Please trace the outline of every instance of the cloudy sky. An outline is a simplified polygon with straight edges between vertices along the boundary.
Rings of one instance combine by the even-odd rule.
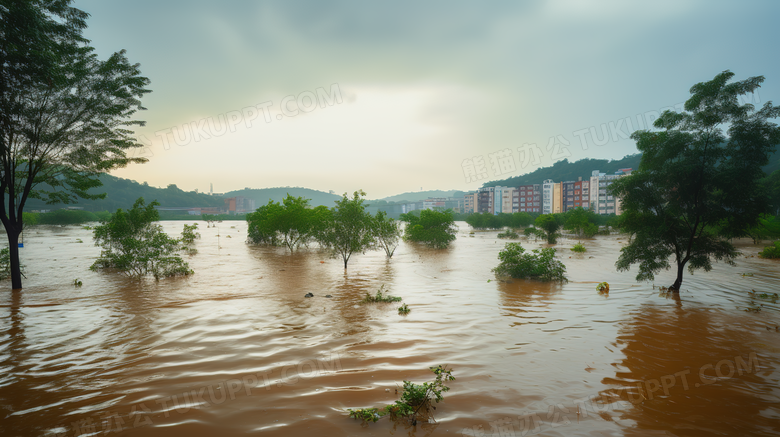
[[[131,61],[140,63],[153,91],[144,98],[146,127],[137,130],[150,162],[117,171],[113,174],[162,187],[175,182],[181,189],[222,192],[249,187],[298,186],[341,193],[363,188],[371,199],[422,189],[476,189],[485,181],[520,175],[562,159],[619,158],[637,151],[627,134],[645,127],[664,108],[682,107],[691,86],[728,69],[740,79],[763,74],[767,80],[757,95],[748,97],[755,103],[780,100],[780,61],[777,55],[780,1],[554,1],[538,2],[386,1],[153,1],[75,0],[75,6],[91,14],[85,34],[103,57],[125,48]]]

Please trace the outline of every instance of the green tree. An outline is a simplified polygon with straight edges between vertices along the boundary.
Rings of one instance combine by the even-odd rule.
[[[431,247],[440,249],[447,248],[451,242],[457,239],[455,235],[456,231],[452,210],[440,211],[426,209],[419,212],[419,216],[410,213],[402,214],[400,218],[407,223],[406,225],[404,239],[408,241],[421,242]]]
[[[302,197],[294,197],[288,194],[281,204],[270,199],[268,204],[261,207],[254,213],[247,214],[247,220],[249,228],[249,238],[256,244],[263,244],[283,245],[293,252],[302,245],[305,245],[314,238],[325,216],[326,207],[322,206],[315,208],[310,207],[309,200]]]
[[[331,250],[334,255],[342,258],[346,270],[350,257],[357,252],[363,252],[371,247],[374,243],[374,233],[372,227],[372,217],[367,212],[364,198],[366,193],[360,190],[354,192],[352,200],[344,193],[342,199],[336,202],[336,206],[330,210],[330,214],[319,222],[325,223],[317,233],[321,245]]]
[[[385,251],[388,258],[392,258],[394,252],[398,246],[401,235],[401,231],[397,222],[393,218],[388,218],[385,211],[378,211],[376,215],[374,216],[372,225],[376,244]]]
[[[138,64],[129,64],[124,51],[115,53],[102,62],[82,34],[88,14],[70,6],[71,0],[7,0],[0,7],[0,193],[4,194],[0,207],[0,220],[6,230],[10,251],[12,289],[22,288],[18,248],[18,239],[23,227],[23,210],[28,199],[39,199],[49,203],[69,203],[78,198],[99,198],[105,195],[88,194],[87,190],[101,185],[96,175],[134,162],[145,162],[145,159],[126,156],[128,151],[141,146],[131,136],[130,126],[144,123],[133,119],[135,112],[142,109],[140,98],[146,93],[149,80],[141,76]]]
[[[568,230],[574,232],[579,236],[593,237],[598,231],[598,226],[596,223],[598,219],[596,214],[592,211],[586,210],[581,207],[577,207],[566,212],[564,216],[565,222],[564,227]]]
[[[665,111],[653,125],[661,131],[637,131],[632,136],[643,155],[638,170],[612,184],[610,188],[611,194],[622,197],[623,211],[621,226],[632,236],[629,245],[623,248],[616,264],[619,271],[628,270],[632,264],[639,264],[638,280],[651,280],[659,271],[671,268],[669,260],[673,255],[678,273],[670,289],[679,292],[686,266],[691,274],[696,269],[711,270],[713,259],[733,264],[738,253],[728,239],[747,235],[747,230],[757,225],[761,214],[770,212],[767,196],[759,182],[764,175],[761,169],[768,161],[769,155],[780,141],[780,128],[767,120],[780,116],[780,108],[768,102],[758,111],[752,104],[739,104],[739,96],[754,92],[765,79],[761,76],[730,83],[733,73],[725,71],[712,80],[694,85],[683,112]]]
[[[560,230],[562,227],[562,217],[557,217],[553,214],[542,214],[535,219],[534,226],[543,232],[548,244],[557,244],[557,238],[560,237]]]
[[[126,211],[119,209],[108,222],[95,227],[93,231],[95,243],[102,248],[101,254],[91,267],[92,270],[114,269],[127,275],[138,277],[150,274],[157,278],[192,274],[193,272],[177,253],[180,247],[180,241],[167,235],[159,224],[153,223],[160,218],[155,207],[159,205],[155,200],[146,206],[143,198],[139,198],[130,210]]]

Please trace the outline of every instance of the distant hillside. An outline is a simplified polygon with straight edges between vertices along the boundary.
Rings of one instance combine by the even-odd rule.
[[[302,197],[310,200],[311,206],[316,206],[323,205],[329,207],[334,206],[334,202],[342,198],[340,195],[331,194],[311,189],[298,187],[277,187],[275,188],[251,189],[245,189],[233,191],[224,194],[224,197],[228,197],[241,196],[255,201],[255,207],[259,207],[267,204],[269,200],[280,202],[289,194],[295,197]]]
[[[430,190],[429,191],[409,192],[397,195],[386,197],[378,200],[388,202],[399,202],[403,201],[408,202],[414,202],[430,198],[441,197],[461,197],[466,193],[462,191],[452,191]]]
[[[483,187],[502,186],[516,187],[516,186],[532,184],[540,184],[547,179],[551,179],[555,182],[568,181],[577,181],[579,176],[585,180],[590,178],[592,171],[597,170],[604,173],[613,173],[621,168],[638,168],[639,163],[641,158],[641,154],[629,155],[620,160],[592,159],[584,159],[571,163],[566,159],[556,162],[550,167],[539,168],[533,172],[523,175],[517,176],[503,180],[493,181],[483,184]]]
[[[211,196],[202,193],[188,192],[179,189],[174,183],[165,188],[157,188],[131,180],[116,177],[109,175],[102,175],[98,178],[104,183],[102,187],[90,189],[88,193],[92,194],[107,193],[105,199],[95,200],[77,199],[76,203],[48,205],[38,199],[29,199],[25,206],[25,210],[57,209],[69,206],[83,207],[86,211],[115,211],[119,208],[130,209],[137,198],[143,197],[147,203],[157,200],[162,207],[224,207],[224,199],[217,196]]]

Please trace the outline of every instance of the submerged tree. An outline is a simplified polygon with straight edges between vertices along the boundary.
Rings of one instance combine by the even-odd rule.
[[[130,126],[144,123],[131,118],[142,108],[140,98],[147,92],[148,79],[140,75],[139,65],[129,63],[123,50],[114,54],[104,61],[99,60],[82,33],[88,14],[70,6],[71,0],[35,1],[7,0],[0,5],[0,190],[3,196],[0,206],[0,219],[5,228],[9,242],[12,289],[22,288],[18,246],[18,239],[23,227],[23,210],[28,199],[40,199],[48,203],[69,203],[78,198],[101,198],[106,195],[89,194],[88,190],[102,185],[96,175],[135,162],[146,162],[143,158],[128,157],[127,152],[141,146],[131,136]]]
[[[440,249],[447,248],[451,242],[455,240],[456,227],[454,223],[454,219],[452,210],[440,211],[427,209],[420,211],[419,216],[412,213],[401,214],[401,219],[407,223],[404,237],[407,241],[411,241],[424,243],[430,247]]]
[[[360,190],[355,192],[350,200],[345,192],[342,199],[336,202],[336,206],[330,210],[330,214],[322,220],[323,225],[318,231],[318,239],[323,247],[330,249],[334,255],[342,258],[346,270],[350,257],[357,252],[363,252],[374,244],[374,234],[372,230],[372,217],[367,213],[364,198],[365,192]]]
[[[302,245],[306,244],[317,236],[328,216],[326,207],[322,206],[311,208],[309,204],[309,200],[302,197],[294,197],[288,194],[281,204],[272,200],[267,204],[261,207],[254,213],[247,214],[249,233],[250,240],[256,244],[284,245],[292,252]]]
[[[760,110],[749,104],[739,104],[739,96],[754,92],[765,79],[761,76],[737,82],[729,83],[734,74],[726,70],[712,80],[694,85],[683,113],[665,111],[653,125],[661,131],[638,131],[631,135],[643,155],[638,170],[614,182],[610,188],[612,194],[622,199],[622,228],[632,236],[629,245],[623,248],[616,264],[619,271],[628,270],[632,264],[639,264],[638,280],[651,280],[658,271],[671,268],[669,260],[673,255],[678,273],[670,289],[679,292],[686,266],[691,274],[696,269],[711,270],[713,259],[733,264],[738,253],[728,239],[746,236],[749,229],[758,225],[760,215],[770,212],[768,197],[760,181],[764,175],[761,167],[767,164],[769,155],[780,141],[780,128],[768,120],[780,116],[780,108],[768,101]]]
[[[378,211],[376,215],[373,218],[372,226],[376,245],[385,251],[388,258],[392,258],[394,252],[398,246],[401,235],[401,231],[397,222],[393,219],[388,217],[384,211]]]
[[[143,198],[139,198],[129,211],[118,210],[109,221],[94,228],[94,243],[102,248],[101,255],[90,268],[94,270],[114,269],[127,275],[136,277],[151,275],[157,279],[171,276],[188,275],[194,273],[177,253],[180,248],[180,240],[169,237],[156,222],[160,217],[155,207],[160,205],[155,200],[146,206]]]
[[[559,214],[542,214],[535,219],[534,227],[540,230],[544,233],[536,235],[543,235],[548,244],[557,244],[557,238],[561,236],[560,232],[559,232],[562,226],[563,216]]]

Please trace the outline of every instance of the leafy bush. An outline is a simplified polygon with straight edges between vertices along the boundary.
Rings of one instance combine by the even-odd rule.
[[[507,231],[498,234],[496,238],[509,239],[518,239],[519,235],[515,232],[511,230],[505,230]]]
[[[456,239],[455,235],[456,231],[452,210],[443,211],[429,210],[421,210],[419,216],[411,213],[402,214],[400,219],[408,223],[406,224],[404,239],[408,241],[421,242],[426,244],[431,247],[440,249],[448,247],[451,241]]]
[[[775,259],[780,258],[780,241],[776,241],[773,246],[767,246],[759,253],[759,257],[767,259]]]
[[[582,253],[586,252],[587,250],[582,243],[578,242],[578,243],[574,245],[571,249],[573,252]]]
[[[95,271],[105,269],[115,269],[129,276],[142,276],[150,274],[157,278],[192,274],[193,272],[177,253],[180,241],[165,234],[160,225],[154,223],[159,217],[155,207],[160,204],[155,201],[146,206],[143,198],[139,198],[128,212],[119,209],[108,222],[93,229],[95,244],[102,247],[101,255],[89,269]]]
[[[403,314],[404,315],[408,314],[411,310],[407,305],[405,302],[403,305],[398,308],[398,310],[399,314]]]
[[[526,253],[523,247],[518,243],[507,243],[504,249],[502,249],[498,255],[500,263],[493,271],[497,277],[527,278],[545,281],[566,281],[565,273],[566,269],[564,264],[554,258],[556,251],[552,248],[535,249],[532,254]]]
[[[375,408],[366,408],[354,410],[348,409],[349,417],[361,420],[365,423],[378,421],[382,417],[388,415],[392,418],[402,418],[410,420],[412,425],[416,425],[418,419],[426,420],[433,419],[434,404],[443,401],[443,393],[451,389],[445,384],[456,379],[452,376],[452,370],[440,365],[429,369],[437,376],[433,381],[419,384],[408,381],[403,381],[403,390],[400,400],[381,409]]]

